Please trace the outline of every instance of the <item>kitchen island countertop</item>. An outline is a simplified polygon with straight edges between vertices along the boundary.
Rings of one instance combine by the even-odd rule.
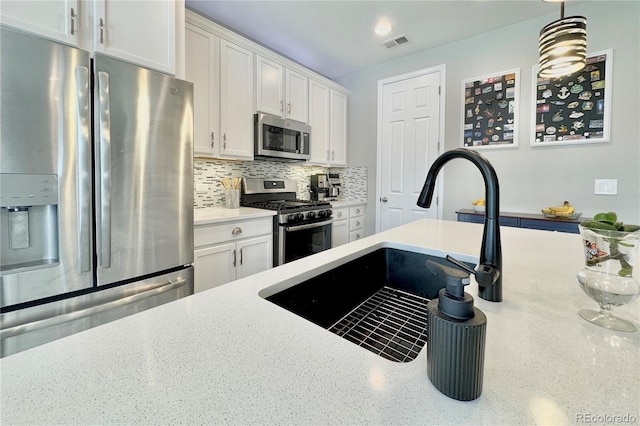
[[[1,424],[306,424],[488,424],[492,425],[543,424],[636,423],[640,421],[640,333],[613,332],[590,324],[578,317],[578,309],[597,307],[577,286],[575,276],[584,264],[579,235],[502,227],[504,301],[496,304],[478,298],[475,280],[467,289],[488,319],[483,393],[478,399],[468,402],[454,401],[435,390],[427,376],[425,348],[413,362],[397,363],[379,357],[261,298],[257,293],[268,287],[286,288],[380,246],[452,252],[476,257],[480,250],[483,225],[423,219],[146,311],[1,359]],[[619,315],[640,325],[637,301],[615,310]]]

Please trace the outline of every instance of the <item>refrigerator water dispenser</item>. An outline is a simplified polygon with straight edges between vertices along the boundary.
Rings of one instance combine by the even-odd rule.
[[[42,174],[10,174],[2,173],[0,177],[0,219],[1,227],[4,231],[0,235],[0,271],[1,275],[57,265],[59,261],[58,220],[57,216],[58,200],[58,175]]]

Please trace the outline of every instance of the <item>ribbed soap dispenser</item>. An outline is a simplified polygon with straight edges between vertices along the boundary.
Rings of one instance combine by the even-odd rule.
[[[427,268],[445,281],[446,287],[440,290],[438,298],[430,301],[427,306],[428,313],[427,328],[427,362],[428,376],[433,385],[442,393],[457,400],[468,401],[478,398],[482,392],[486,328],[487,320],[483,312],[473,306],[473,297],[464,291],[464,286],[470,283],[469,274],[463,271],[428,260]]]

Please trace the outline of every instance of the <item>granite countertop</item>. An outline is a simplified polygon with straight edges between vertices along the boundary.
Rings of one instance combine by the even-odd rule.
[[[479,252],[483,226],[476,224],[424,219],[349,243],[285,265],[1,359],[1,424],[196,424],[425,424],[478,425],[624,423],[635,423],[640,417],[640,333],[613,332],[590,324],[578,317],[578,309],[597,307],[576,285],[575,274],[584,266],[580,235],[502,227],[504,302],[494,303],[478,299],[475,280],[467,289],[488,319],[483,393],[478,399],[468,402],[455,401],[436,391],[427,376],[425,348],[413,362],[397,363],[379,357],[259,297],[259,291],[274,286],[285,288],[384,245],[425,252],[428,248],[476,257]],[[616,309],[618,314],[640,325],[638,302]]]
[[[342,200],[338,200],[334,201],[330,201],[332,207],[335,208],[340,208],[353,206],[358,205],[366,205],[367,203],[366,201],[362,201]]]
[[[236,209],[231,209],[224,207],[210,207],[206,208],[194,209],[194,224],[196,226],[209,224],[220,223],[231,221],[251,219],[274,216],[277,212],[269,210],[246,207],[240,207]]]

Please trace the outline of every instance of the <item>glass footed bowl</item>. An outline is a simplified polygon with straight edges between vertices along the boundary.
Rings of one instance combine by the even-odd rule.
[[[600,310],[581,310],[577,313],[584,319],[592,323],[608,329],[631,332],[637,331],[637,327],[631,322],[615,316],[611,312],[613,308],[633,302],[637,298],[640,293],[640,285],[633,279],[627,279],[617,280],[614,276],[586,270],[582,270],[577,275],[577,280],[581,288],[586,294],[600,305]]]
[[[577,282],[585,293],[600,305],[600,310],[582,310],[578,312],[582,318],[596,325],[613,330],[630,332],[637,331],[637,327],[631,322],[612,315],[612,309],[633,302],[640,294],[640,285],[633,275],[633,268],[640,246],[640,231],[630,232],[620,232],[586,228],[579,224],[585,256],[585,268],[577,274]]]

